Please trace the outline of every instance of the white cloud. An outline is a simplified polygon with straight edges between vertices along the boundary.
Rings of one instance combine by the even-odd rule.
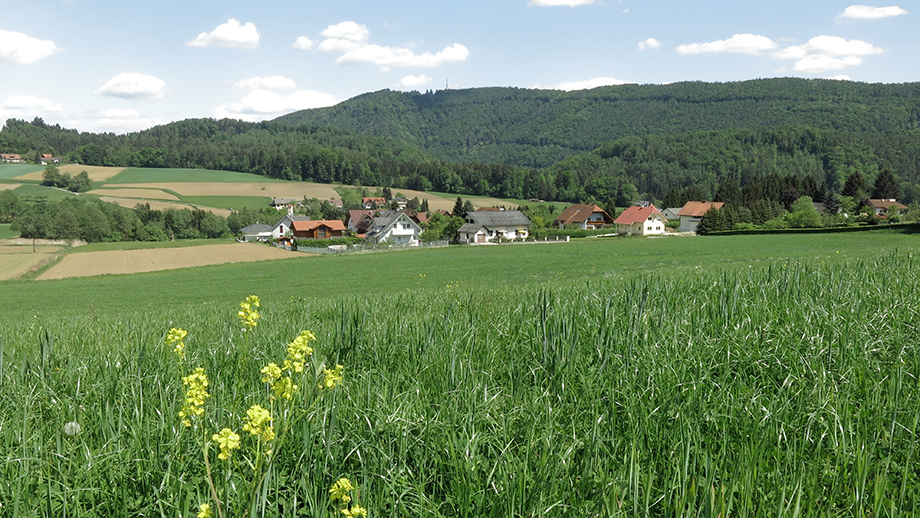
[[[830,77],[826,78],[832,80],[845,81],[851,81],[851,80],[850,76],[843,74],[839,74],[841,75],[837,75]]]
[[[656,49],[660,48],[661,44],[659,41],[654,38],[649,38],[641,42],[639,42],[638,46],[639,50]]]
[[[321,32],[322,35],[332,39],[341,39],[353,41],[366,41],[369,36],[369,31],[365,25],[357,23],[353,21],[346,21],[335,25],[331,25]]]
[[[241,80],[234,83],[233,87],[240,90],[261,90],[259,89],[274,90],[292,89],[296,87],[295,81],[283,76],[272,76],[264,78],[260,77],[255,77]]]
[[[566,6],[573,7],[581,5],[586,5],[594,3],[597,0],[532,0],[527,4],[530,6]]]
[[[11,62],[17,64],[32,64],[60,50],[53,41],[34,38],[19,32],[7,31],[0,29],[0,62]]]
[[[417,67],[424,68],[441,66],[464,61],[470,56],[469,50],[465,46],[456,43],[434,54],[428,53],[417,55],[411,50],[404,48],[386,47],[375,45],[366,45],[359,49],[347,52],[338,58],[335,62],[346,64],[373,64],[388,67]]]
[[[4,120],[9,117],[22,118],[29,114],[34,114],[39,115],[45,113],[53,113],[60,112],[64,109],[61,105],[50,100],[36,97],[19,95],[13,95],[0,103],[0,113],[7,114],[2,117]]]
[[[311,49],[314,43],[308,37],[302,36],[297,38],[293,46],[293,48],[300,50],[307,50]]]
[[[861,64],[863,60],[862,56],[883,53],[883,49],[865,41],[857,40],[847,40],[840,37],[824,35],[812,38],[807,44],[787,47],[775,53],[775,57],[782,59],[796,59],[793,69],[800,72],[815,73],[837,70]]]
[[[711,42],[681,45],[677,47],[677,52],[683,54],[717,53],[721,52],[744,53],[758,55],[761,51],[774,49],[778,47],[778,44],[772,40],[764,36],[751,34],[735,34],[730,39]]]
[[[632,82],[606,77],[601,77],[583,81],[579,81],[562,83],[547,88],[551,89],[569,91],[590,89],[605,86],[614,86],[626,84],[635,84]]]
[[[266,90],[256,90],[243,98],[240,102],[220,106],[215,110],[216,118],[233,118],[256,122],[277,117],[284,114],[299,110],[330,106],[338,102],[330,95],[315,91],[299,90],[285,96]]]
[[[250,23],[241,26],[237,20],[233,19],[229,19],[227,23],[219,25],[215,30],[209,33],[200,33],[196,39],[188,43],[189,46],[198,47],[222,47],[240,49],[250,49],[257,48],[259,43],[259,34],[254,24]]]
[[[114,77],[107,82],[95,92],[96,94],[131,99],[153,99],[163,97],[166,93],[165,86],[165,82],[153,76],[136,73],[122,73]]]
[[[413,76],[410,75],[405,77],[400,80],[399,87],[402,88],[412,89],[432,83],[432,78],[425,76],[427,75]]]
[[[878,19],[910,14],[906,11],[898,6],[879,7],[875,7],[863,5],[853,5],[846,8],[837,18],[862,19]]]
[[[322,41],[317,47],[317,51],[327,53],[344,53],[356,50],[364,47],[367,44],[364,42],[338,38],[329,38]]]

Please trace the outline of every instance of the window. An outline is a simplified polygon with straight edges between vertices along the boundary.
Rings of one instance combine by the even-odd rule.
[[[317,231],[317,237],[321,239],[326,238],[326,228],[324,227],[320,227]]]

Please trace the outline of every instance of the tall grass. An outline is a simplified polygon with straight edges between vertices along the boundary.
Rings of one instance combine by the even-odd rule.
[[[258,374],[302,328],[317,335],[315,364],[345,364],[346,385],[322,398],[280,451],[262,487],[259,516],[331,516],[328,488],[341,475],[355,481],[371,516],[916,516],[920,510],[917,426],[920,419],[918,303],[920,280],[913,257],[893,254],[874,259],[776,264],[763,269],[682,272],[681,276],[638,273],[618,279],[555,280],[547,284],[464,289],[455,284],[403,293],[328,301],[305,298],[263,308],[263,320],[244,347],[233,307],[184,307],[116,318],[65,318],[43,325],[4,323],[0,332],[0,516],[193,516],[208,494],[199,451],[176,417],[182,403],[181,369],[161,341],[170,325],[189,329],[186,365],[203,365],[211,380],[206,434],[239,420],[247,407],[266,396]],[[68,421],[79,422],[83,433],[71,436],[62,430]]]

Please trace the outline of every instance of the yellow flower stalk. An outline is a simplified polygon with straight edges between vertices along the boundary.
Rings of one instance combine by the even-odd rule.
[[[240,436],[228,428],[225,428],[212,436],[212,440],[218,443],[220,450],[218,457],[221,460],[228,460],[232,454],[232,449],[240,449]]]
[[[271,441],[275,436],[272,424],[272,418],[268,410],[264,409],[259,405],[254,405],[247,410],[247,421],[243,427],[243,431],[247,431],[252,435],[259,435],[264,441]]]
[[[247,297],[245,301],[240,303],[241,308],[238,312],[238,316],[245,329],[250,330],[257,326],[258,321],[261,316],[258,311],[260,304],[259,296],[251,295]]]
[[[350,493],[354,488],[349,479],[342,477],[337,480],[332,486],[329,491],[330,495],[330,499],[334,502],[338,500],[345,504],[351,501]]]
[[[340,384],[343,380],[343,375],[344,367],[341,365],[337,365],[334,369],[323,368],[323,379],[318,388],[330,389]]]
[[[184,359],[185,357],[185,347],[184,338],[187,336],[188,332],[179,328],[170,328],[168,331],[164,341],[166,346],[173,346],[173,352]]]
[[[355,504],[356,505],[352,505],[350,509],[341,509],[342,514],[347,517],[356,518],[367,518],[367,510],[359,505]]]
[[[212,518],[213,514],[209,504],[205,503],[201,503],[199,507],[199,511],[196,518]]]
[[[186,392],[185,403],[179,413],[179,417],[183,418],[183,425],[190,428],[192,424],[191,419],[204,414],[204,407],[205,401],[210,395],[207,391],[208,381],[207,376],[202,367],[198,367],[190,374],[182,378],[183,384],[188,387]]]
[[[303,372],[305,362],[307,357],[313,354],[313,350],[309,343],[316,340],[315,335],[309,331],[301,331],[297,338],[287,346],[287,357],[284,362],[284,369],[293,371],[299,373]]]

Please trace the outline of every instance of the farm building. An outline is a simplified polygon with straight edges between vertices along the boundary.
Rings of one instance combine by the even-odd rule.
[[[520,211],[490,211],[478,212],[466,213],[466,222],[458,231],[460,241],[470,243],[484,243],[502,239],[512,240],[517,239],[525,239],[529,234],[529,229],[532,224],[528,218]]]
[[[689,201],[685,204],[678,213],[680,220],[679,230],[683,232],[695,232],[700,221],[705,213],[712,208],[720,209],[725,204],[722,202]]]
[[[659,210],[652,204],[645,206],[633,206],[626,209],[615,221],[618,234],[635,235],[660,235],[666,232],[665,226],[667,221]]]

